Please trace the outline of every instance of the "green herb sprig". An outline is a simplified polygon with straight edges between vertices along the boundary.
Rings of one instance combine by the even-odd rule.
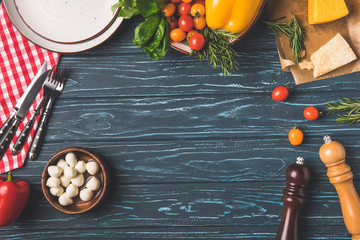
[[[169,25],[167,21],[160,11],[161,7],[165,4],[166,0],[118,0],[118,2],[112,6],[112,11],[115,12],[120,8],[118,16],[123,18],[128,19],[132,18],[133,16],[140,15],[146,19],[136,27],[134,33],[133,43],[140,48],[143,48],[150,58],[154,60],[157,60],[165,56],[168,51],[170,44],[169,31]]]
[[[348,112],[345,114],[338,114],[339,117],[336,119],[338,123],[343,123],[351,125],[352,124],[360,122],[360,100],[353,100],[348,98],[344,98],[344,100],[339,100],[338,102],[334,101],[327,103],[328,105],[325,109],[330,112],[328,113],[335,112]]]
[[[289,39],[289,46],[293,52],[294,59],[296,63],[299,63],[302,58],[304,57],[305,45],[305,28],[301,27],[297,19],[293,16],[292,17],[289,23],[279,23],[278,21],[285,18],[285,17],[280,18],[264,22],[276,33],[280,33],[278,32],[285,34]]]
[[[231,74],[229,73],[238,70],[238,63],[235,58],[238,54],[231,46],[230,39],[236,38],[237,34],[235,33],[231,33],[225,30],[213,29],[206,27],[201,33],[203,34],[206,40],[206,43],[203,49],[199,51],[192,51],[192,55],[197,57],[200,61],[201,60],[207,59],[209,65],[215,69],[216,68],[221,67],[224,75],[227,76]]]

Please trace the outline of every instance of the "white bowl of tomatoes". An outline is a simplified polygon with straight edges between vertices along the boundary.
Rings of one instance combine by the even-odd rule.
[[[175,49],[188,54],[192,51],[190,50],[200,51],[204,47],[205,43],[205,38],[201,32],[206,26],[205,9],[205,0],[172,0],[165,5],[162,11],[165,16],[166,16],[170,26],[171,31],[170,32],[171,46]]]
[[[179,51],[190,55],[192,51],[199,51],[203,49],[207,40],[203,33],[204,29],[207,28],[205,0],[170,0],[162,9],[164,16],[166,16],[170,26],[171,32],[170,30],[171,47]],[[257,0],[259,3],[257,10],[246,28],[241,32],[230,38],[229,41],[234,44],[237,41],[247,33],[256,21],[260,14],[265,4],[265,0]]]

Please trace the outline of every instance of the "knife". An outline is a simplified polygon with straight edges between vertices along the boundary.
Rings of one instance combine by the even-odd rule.
[[[25,117],[34,100],[39,92],[44,82],[47,78],[51,70],[46,71],[47,67],[47,63],[45,62],[38,71],[36,75],[21,97],[18,101],[14,108],[14,110],[10,117],[7,120],[0,129],[0,160],[6,152],[11,141],[15,134],[16,130],[20,123]]]

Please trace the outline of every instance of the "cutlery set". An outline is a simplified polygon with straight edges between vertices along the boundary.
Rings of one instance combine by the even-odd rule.
[[[50,113],[52,107],[55,99],[60,95],[64,87],[65,81],[66,80],[65,69],[57,66],[50,70],[47,70],[47,63],[45,62],[40,69],[15,106],[12,114],[0,128],[0,159],[5,154],[14,136],[19,125],[24,119],[33,103],[41,88],[43,88],[43,96],[35,109],[34,109],[31,117],[17,138],[17,139],[11,150],[13,156],[14,155],[18,154],[24,145],[30,133],[34,123],[37,117],[43,108],[41,117],[35,133],[35,135],[30,147],[29,155],[30,161],[36,158],[40,149],[40,147],[44,137],[45,130]]]

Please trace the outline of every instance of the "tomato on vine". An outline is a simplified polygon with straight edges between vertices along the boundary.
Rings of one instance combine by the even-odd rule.
[[[272,99],[276,101],[283,101],[287,99],[289,95],[289,89],[287,87],[283,86],[279,86],[275,88],[272,93]]]
[[[317,119],[318,119],[319,115],[319,113],[318,109],[312,106],[308,106],[310,107],[305,108],[303,112],[305,118],[309,120],[313,121]]]

